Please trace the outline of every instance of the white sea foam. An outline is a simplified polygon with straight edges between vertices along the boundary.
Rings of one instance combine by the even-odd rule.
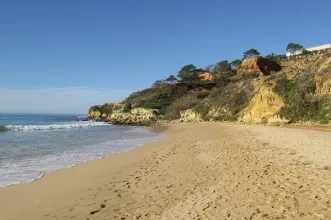
[[[116,134],[119,135],[124,134],[120,138],[108,139],[108,136],[115,131],[110,132],[109,135],[103,136],[104,141],[98,143],[86,144],[76,146],[75,142],[78,139],[69,139],[65,135],[62,140],[57,139],[57,141],[61,141],[61,146],[66,145],[62,150],[55,150],[52,146],[52,152],[45,152],[48,154],[40,154],[39,150],[34,146],[23,149],[16,149],[17,156],[10,159],[7,157],[0,157],[0,188],[3,187],[15,184],[33,181],[42,177],[46,173],[54,171],[62,168],[75,166],[77,164],[92,160],[101,158],[109,155],[131,150],[148,142],[159,140],[163,138],[162,135],[148,134],[146,129],[142,127],[132,127],[128,128],[115,126],[113,129],[119,129]],[[33,152],[37,155],[34,154],[20,158],[21,154],[27,153],[28,148],[29,152]],[[48,145],[52,145],[52,143],[43,143],[43,150]],[[133,134],[127,133],[126,129],[133,132]],[[88,136],[84,136],[84,143]],[[125,132],[121,132],[123,128]],[[100,125],[102,123],[95,123]],[[46,137],[49,136],[44,133]],[[107,134],[108,131],[104,133]]]
[[[151,133],[145,128],[147,127],[134,127],[131,129],[124,132],[128,133]]]
[[[108,124],[101,122],[86,121],[82,121],[82,122],[69,123],[63,124],[41,125],[10,125],[4,126],[8,129],[12,131],[32,131],[51,130],[69,129],[76,128],[80,128],[95,127],[106,126],[110,126],[110,124]]]

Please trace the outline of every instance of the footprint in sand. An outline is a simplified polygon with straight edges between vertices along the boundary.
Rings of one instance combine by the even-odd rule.
[[[91,215],[95,215],[94,214],[99,212],[104,208],[107,206],[104,204],[100,204],[99,208],[100,206],[100,208],[96,210],[90,212]]]

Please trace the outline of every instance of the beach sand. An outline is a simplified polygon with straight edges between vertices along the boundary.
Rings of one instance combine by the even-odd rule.
[[[109,219],[161,219],[165,220],[194,219],[207,220],[232,219],[331,219],[331,133],[318,131],[257,125],[241,125],[222,123],[198,123],[194,124],[172,124],[154,128],[166,136],[164,140],[148,144],[131,151],[114,155],[47,174],[41,179],[31,183],[21,184],[0,189],[0,220],[78,219],[82,220]]]

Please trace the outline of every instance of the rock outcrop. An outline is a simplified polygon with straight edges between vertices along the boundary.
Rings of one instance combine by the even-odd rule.
[[[205,73],[201,73],[200,72],[199,77],[202,81],[211,81],[215,79],[215,77],[212,73],[208,72],[203,72]]]
[[[127,113],[123,112],[119,112],[113,113],[104,119],[107,122],[112,124],[121,125],[131,125],[144,126],[148,126],[154,124],[157,120],[157,112],[151,109],[137,108],[136,109],[132,109],[131,112]]]
[[[330,72],[326,74],[321,76],[316,76],[315,81],[316,79],[316,93],[320,95],[331,94],[331,72]]]
[[[157,110],[147,109],[143,108],[139,108],[127,109],[125,104],[121,103],[108,103],[101,105],[91,106],[88,112],[89,117],[109,123],[119,125],[128,125],[147,126],[153,124],[157,121],[158,114]]]
[[[279,125],[291,122],[306,121],[311,120],[326,124],[331,118],[331,106],[330,102],[331,96],[331,52],[329,53],[308,55],[287,61],[276,62],[260,57],[245,59],[237,68],[237,75],[223,73],[224,80],[215,80],[215,75],[207,71],[198,70],[201,80],[191,81],[179,81],[175,83],[158,80],[152,88],[148,88],[132,94],[120,103],[108,103],[101,105],[92,106],[89,111],[89,116],[109,123],[125,125],[150,125],[168,119],[171,114],[181,117],[175,122],[197,122],[206,120],[223,121],[229,121],[238,120],[245,123],[258,123]],[[189,95],[195,99],[183,99]],[[188,110],[180,111],[180,110],[189,108]],[[176,107],[179,102],[180,107]]]
[[[258,72],[261,75],[270,75],[271,72],[274,71],[276,72],[281,70],[281,66],[276,62],[260,57],[253,57],[255,58],[250,58],[243,60],[243,62],[236,68],[237,74],[238,76],[242,76],[246,74]]]
[[[89,111],[88,112],[88,117],[93,118],[100,118],[102,115],[102,111],[100,109],[101,105],[97,106],[94,106],[90,107]]]
[[[252,123],[281,124],[288,124],[289,120],[281,118],[277,115],[278,113],[285,104],[280,96],[273,92],[272,86],[263,85],[260,89],[258,93],[253,97],[249,105],[242,111],[240,116],[238,120],[242,122],[248,123]]]
[[[198,122],[203,121],[201,115],[199,113],[195,112],[191,109],[189,109],[187,110],[181,111],[180,114],[181,115],[180,122]]]

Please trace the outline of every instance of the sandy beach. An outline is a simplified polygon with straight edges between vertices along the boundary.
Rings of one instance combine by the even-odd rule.
[[[147,144],[132,151],[121,153],[47,174],[41,179],[31,183],[21,184],[0,189],[0,220],[77,219],[81,220],[109,219],[153,219],[173,220],[184,219],[216,220],[223,219],[304,219],[310,220],[331,219],[331,133],[319,131],[290,128],[273,127],[258,125],[241,125],[222,123],[198,123],[194,124],[171,124],[155,128],[165,136],[164,140]]]

